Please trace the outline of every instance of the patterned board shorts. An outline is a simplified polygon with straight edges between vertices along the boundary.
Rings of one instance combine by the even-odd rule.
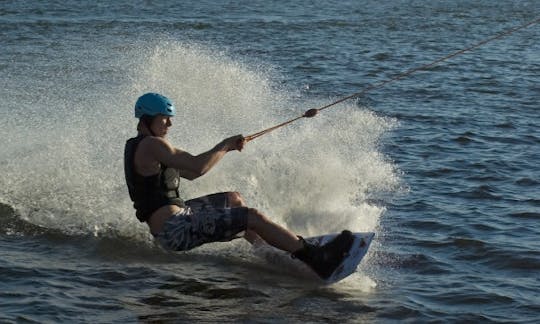
[[[205,243],[214,242],[223,242],[232,240],[241,237],[241,235],[247,228],[247,221],[248,207],[239,207],[231,208],[229,202],[227,193],[217,193],[185,201],[186,208],[174,215],[168,220],[164,224],[162,231],[154,236],[165,249],[177,251],[183,251],[192,249]]]

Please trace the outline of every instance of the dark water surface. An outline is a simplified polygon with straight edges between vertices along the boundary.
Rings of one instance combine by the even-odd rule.
[[[137,223],[123,183],[122,154],[124,140],[135,133],[132,104],[145,91],[160,91],[171,97],[179,108],[170,141],[197,154],[229,135],[253,133],[360,90],[410,68],[420,66],[503,31],[539,18],[540,1],[262,1],[132,2],[25,1],[0,3],[0,138],[0,277],[0,322],[77,322],[100,323],[149,322],[514,322],[537,323],[540,319],[540,28],[537,24],[432,68],[325,111],[315,119],[303,121],[251,142],[243,153],[230,155],[204,179],[182,184],[186,198],[222,190],[240,190],[250,204],[268,213],[269,217],[305,236],[347,229],[376,232],[375,242],[357,274],[332,287],[320,287],[306,280],[286,275],[282,267],[269,265],[258,258],[243,241],[212,245],[184,254],[167,253],[155,246],[144,225]]]

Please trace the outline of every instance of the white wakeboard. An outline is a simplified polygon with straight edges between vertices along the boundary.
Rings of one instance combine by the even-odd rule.
[[[333,284],[347,277],[355,272],[360,262],[367,252],[374,235],[372,232],[364,232],[360,233],[352,233],[354,237],[354,241],[347,255],[341,263],[327,279],[323,279],[316,274],[311,268],[301,261],[297,259],[293,259],[288,252],[282,251],[271,246],[265,243],[260,242],[253,245],[255,255],[259,256],[271,264],[277,267],[284,272],[314,280],[321,281],[325,284]],[[325,245],[339,234],[329,234],[307,238],[305,240],[315,245]]]

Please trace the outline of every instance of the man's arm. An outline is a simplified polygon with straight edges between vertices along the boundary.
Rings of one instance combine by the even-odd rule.
[[[226,153],[232,150],[241,150],[245,142],[242,136],[238,135],[224,140],[210,150],[195,156],[185,151],[173,147],[166,139],[154,137],[150,139],[149,152],[155,160],[166,165],[180,170],[181,176],[189,180],[195,179],[205,174],[211,169],[224,157]]]

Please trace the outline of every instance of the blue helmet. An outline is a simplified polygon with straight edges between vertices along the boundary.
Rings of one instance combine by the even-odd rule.
[[[175,116],[175,108],[171,100],[164,96],[157,93],[147,93],[139,97],[135,105],[135,117],[140,119],[143,115],[154,116],[161,114],[167,116]]]

